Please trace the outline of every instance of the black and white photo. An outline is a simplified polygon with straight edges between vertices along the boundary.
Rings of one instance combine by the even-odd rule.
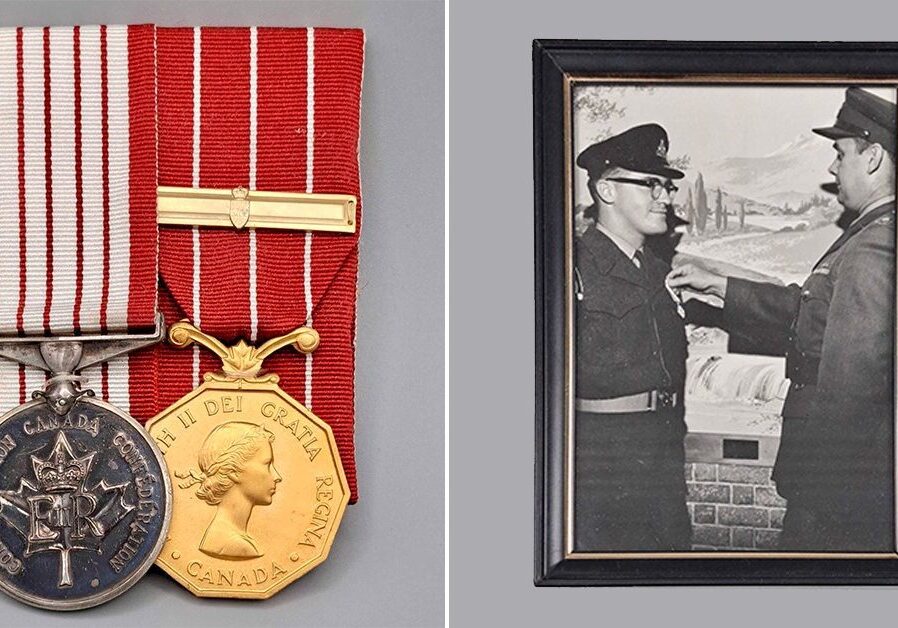
[[[722,571],[722,581],[739,581],[741,561],[746,578],[771,582],[800,562],[812,582],[825,561],[879,560],[884,572],[895,567],[895,207],[896,81],[849,75],[823,77],[761,73],[664,78],[583,71],[585,66],[622,65],[628,60],[626,49],[613,53],[596,50],[592,60],[562,76],[561,99],[536,89],[535,105],[544,125],[536,130],[537,226],[538,353],[537,475],[537,584],[557,584],[648,577],[639,570],[664,558],[664,581],[714,581],[713,570]],[[537,42],[534,64],[555,43],[561,57],[579,42]],[[561,142],[544,134],[551,123],[564,132]],[[546,122],[549,111],[561,120]]]

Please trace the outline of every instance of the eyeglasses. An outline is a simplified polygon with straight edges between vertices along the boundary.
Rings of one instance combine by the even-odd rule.
[[[651,189],[651,196],[653,200],[658,200],[661,196],[663,191],[666,191],[671,198],[676,194],[679,188],[669,181],[663,183],[658,179],[654,178],[644,179],[638,179],[619,177],[608,177],[606,180],[637,185]]]

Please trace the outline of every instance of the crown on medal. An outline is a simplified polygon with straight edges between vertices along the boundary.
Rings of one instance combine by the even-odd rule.
[[[74,491],[79,489],[86,477],[95,453],[93,453],[81,458],[76,458],[63,432],[60,431],[56,441],[47,459],[42,459],[32,454],[31,458],[35,474],[42,490],[50,493],[55,492]]]

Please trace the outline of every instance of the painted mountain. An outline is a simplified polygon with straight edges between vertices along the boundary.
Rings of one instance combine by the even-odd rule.
[[[753,213],[772,214],[782,213],[787,203],[789,207],[794,208],[815,195],[825,195],[819,185],[834,181],[827,169],[834,156],[831,144],[827,140],[807,132],[799,136],[769,154],[755,157],[729,157],[705,163],[693,163],[687,172],[687,179],[692,185],[698,173],[702,173],[707,191],[723,188],[725,197],[734,202],[747,199],[746,210]]]

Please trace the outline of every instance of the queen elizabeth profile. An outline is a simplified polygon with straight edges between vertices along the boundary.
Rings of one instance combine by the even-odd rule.
[[[211,506],[217,506],[216,511],[202,538],[199,549],[207,555],[226,559],[239,560],[259,557],[263,555],[260,545],[246,530],[254,506],[270,505],[278,484],[283,479],[273,465],[272,434],[261,426],[250,423],[234,421],[220,425],[208,434],[198,454],[199,471],[193,470],[177,476],[188,481],[178,485],[183,489],[199,484],[196,496]]]

